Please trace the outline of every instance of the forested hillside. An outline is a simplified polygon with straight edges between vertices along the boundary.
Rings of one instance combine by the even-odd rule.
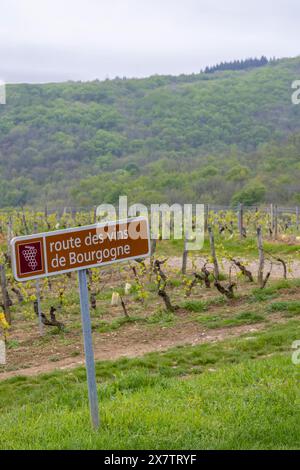
[[[189,76],[155,76],[145,79],[118,79],[85,83],[77,82],[36,85],[11,85],[7,87],[7,104],[0,107],[0,173],[1,207],[31,204],[41,207],[48,201],[54,206],[65,204],[82,206],[104,202],[115,202],[120,194],[128,194],[132,202],[184,202],[233,203],[240,201],[251,204],[266,201],[285,203],[300,203],[300,107],[291,103],[291,83],[300,77],[300,58],[273,61],[264,66],[244,70],[194,74]]]

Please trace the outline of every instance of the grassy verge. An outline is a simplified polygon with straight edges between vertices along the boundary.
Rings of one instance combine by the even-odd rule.
[[[0,383],[0,420],[1,432],[0,449],[31,448],[83,449],[98,448],[127,448],[131,449],[150,448],[158,449],[195,448],[231,449],[248,448],[300,448],[300,404],[299,383],[300,369],[291,362],[291,343],[300,338],[300,323],[291,319],[287,324],[270,327],[264,332],[233,340],[190,347],[175,348],[164,353],[153,353],[137,359],[124,359],[113,362],[102,362],[97,364],[97,374],[102,423],[101,431],[94,433],[90,430],[85,375],[83,368],[65,372],[58,372],[33,378],[18,377]]]

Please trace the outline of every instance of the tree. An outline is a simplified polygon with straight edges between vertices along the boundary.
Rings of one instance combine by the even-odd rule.
[[[238,203],[242,203],[247,206],[249,206],[260,203],[264,200],[266,192],[266,190],[265,186],[259,183],[252,183],[247,187],[240,191],[234,194],[233,198],[232,199],[232,205],[237,205]]]

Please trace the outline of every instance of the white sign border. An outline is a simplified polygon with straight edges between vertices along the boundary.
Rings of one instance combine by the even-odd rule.
[[[149,226],[149,220],[145,217],[133,217],[135,218],[121,219],[119,220],[93,224],[85,226],[75,227],[54,231],[38,233],[26,236],[15,237],[10,241],[12,252],[12,262],[13,274],[16,281],[22,283],[28,282],[33,280],[56,276],[86,269],[96,268],[100,268],[103,266],[124,262],[136,259],[143,259],[149,257],[151,253],[151,248]],[[48,273],[47,259],[45,245],[45,238],[49,236],[58,235],[75,231],[77,232],[91,229],[124,224],[132,222],[146,222],[147,232],[148,250],[147,254],[109,261],[98,263],[91,265],[61,271],[52,273]],[[30,276],[23,278],[19,278],[17,274],[17,265],[15,244],[20,241],[35,239],[37,238],[43,238],[45,260],[45,274],[34,276]]]

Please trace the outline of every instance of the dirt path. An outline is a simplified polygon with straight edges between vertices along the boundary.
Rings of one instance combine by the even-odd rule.
[[[288,273],[287,275],[288,279],[300,278],[300,260],[294,259],[288,266]],[[192,272],[196,269],[193,266],[193,262],[196,267],[202,267],[205,262],[207,262],[207,258],[202,257],[194,257],[193,260],[190,258],[188,259],[187,268],[188,272]],[[281,264],[273,260],[274,263],[272,268],[271,279],[283,279],[283,268]],[[182,257],[169,257],[168,260],[168,267],[176,270],[180,270],[182,265]],[[252,260],[247,262],[244,262],[248,269],[253,273],[254,277],[256,276],[258,268],[258,264],[257,260]],[[225,259],[219,262],[221,270],[228,274],[231,263]],[[266,259],[265,264],[265,271],[267,274],[270,264]],[[296,254],[293,255],[296,257]]]
[[[246,333],[252,334],[265,328],[263,323],[229,328],[224,328],[212,330],[207,330],[197,324],[190,322],[186,322],[179,326],[164,328],[148,328],[147,330],[138,325],[127,325],[122,330],[117,333],[113,333],[104,334],[94,339],[95,358],[97,361],[114,360],[124,357],[131,358],[141,356],[147,353],[164,351],[176,346],[189,345],[195,345],[210,342],[220,341],[227,338],[233,338]],[[84,360],[83,351],[76,359],[73,357],[68,357],[54,363],[50,362],[19,370],[4,372],[0,373],[0,380],[4,380],[16,376],[33,376],[58,370],[70,369],[84,365]]]

